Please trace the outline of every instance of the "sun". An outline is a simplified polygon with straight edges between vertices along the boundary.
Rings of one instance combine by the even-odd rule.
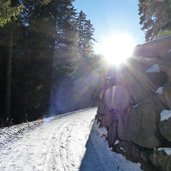
[[[117,66],[123,63],[125,63],[128,58],[131,57],[133,50],[135,46],[135,42],[133,38],[130,34],[124,33],[114,33],[116,34],[109,35],[105,37],[99,45],[99,53],[103,56],[105,61],[110,65],[115,65]]]

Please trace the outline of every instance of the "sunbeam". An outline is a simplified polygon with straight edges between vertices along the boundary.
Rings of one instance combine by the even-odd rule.
[[[111,65],[115,65],[117,66],[121,64],[126,62],[127,58],[129,58],[132,54],[133,50],[135,46],[135,42],[133,38],[130,34],[126,33],[113,33],[113,34],[105,36],[105,37],[100,44],[99,42],[98,48],[97,46],[98,50],[98,51],[104,58],[107,64]]]

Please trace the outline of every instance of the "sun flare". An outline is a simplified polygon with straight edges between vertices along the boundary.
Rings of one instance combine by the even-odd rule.
[[[99,46],[99,52],[104,58],[107,63],[111,65],[115,65],[117,66],[121,64],[126,62],[126,61],[132,54],[133,50],[135,46],[135,42],[132,36],[128,34],[124,33],[119,33],[121,34],[113,34],[109,36],[106,36],[103,40]]]

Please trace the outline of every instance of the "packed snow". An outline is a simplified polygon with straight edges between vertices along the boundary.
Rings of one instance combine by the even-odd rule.
[[[51,171],[53,170],[60,171],[113,171],[117,170],[124,171],[137,171],[141,170],[140,165],[127,160],[123,155],[114,153],[110,150],[106,141],[107,131],[105,128],[99,128],[99,124],[95,123],[92,128],[93,121],[96,113],[97,108],[91,108],[63,115],[59,117],[55,117],[50,119],[46,119],[37,121],[4,128],[0,130],[0,171]]]
[[[0,129],[0,147],[7,145],[8,143],[12,143],[14,141],[19,140],[17,139],[22,138],[22,135],[27,132],[34,129],[42,124],[43,124],[43,120],[37,120],[39,121],[29,122],[25,123],[16,125],[9,127],[5,127]]]
[[[169,120],[167,119],[171,118],[171,110],[163,110],[160,114],[160,121]]]
[[[167,155],[171,155],[171,148],[165,148],[167,147],[163,148],[158,148],[158,151],[162,151],[162,150],[166,152]]]
[[[99,127],[97,123],[98,122],[94,122],[94,123],[91,135],[90,134],[91,138],[93,147],[94,147],[97,154],[102,163],[102,167],[99,170],[87,168],[88,169],[83,171],[141,171],[140,164],[138,163],[134,163],[126,159],[122,154],[118,154],[114,152],[111,151],[109,147],[105,137],[100,135],[102,134],[101,133],[103,128],[99,128]]]
[[[161,95],[162,93],[163,95],[163,87],[159,87],[156,91],[156,93]]]
[[[108,132],[106,128],[105,127],[101,127],[100,129],[100,122],[96,122],[98,121],[96,119],[93,126],[93,129],[97,131],[100,136],[100,137],[104,137],[102,136],[107,137]]]
[[[149,73],[160,72],[160,68],[158,64],[156,64],[154,65],[147,70],[146,69],[146,73]]]

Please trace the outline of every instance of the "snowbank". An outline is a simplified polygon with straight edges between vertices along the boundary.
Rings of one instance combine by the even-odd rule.
[[[127,171],[141,171],[140,164],[141,163],[134,163],[126,159],[122,154],[118,154],[114,152],[112,152],[109,148],[108,144],[104,136],[100,136],[102,135],[101,132],[102,132],[106,129],[104,128],[99,128],[99,124],[97,124],[97,121],[95,121],[92,132],[91,137],[92,142],[95,148],[97,148],[98,155],[102,158],[104,158],[101,160],[105,162],[103,163],[107,163],[104,166],[103,170],[114,171],[114,170]]]
[[[100,122],[98,123],[96,119],[95,122],[93,126],[93,129],[97,132],[100,137],[104,137],[102,136],[107,137],[108,132],[106,128],[104,127],[100,128],[100,126],[99,128]]]
[[[164,150],[165,151],[167,155],[171,155],[171,148],[158,148],[158,151],[160,151]]]

